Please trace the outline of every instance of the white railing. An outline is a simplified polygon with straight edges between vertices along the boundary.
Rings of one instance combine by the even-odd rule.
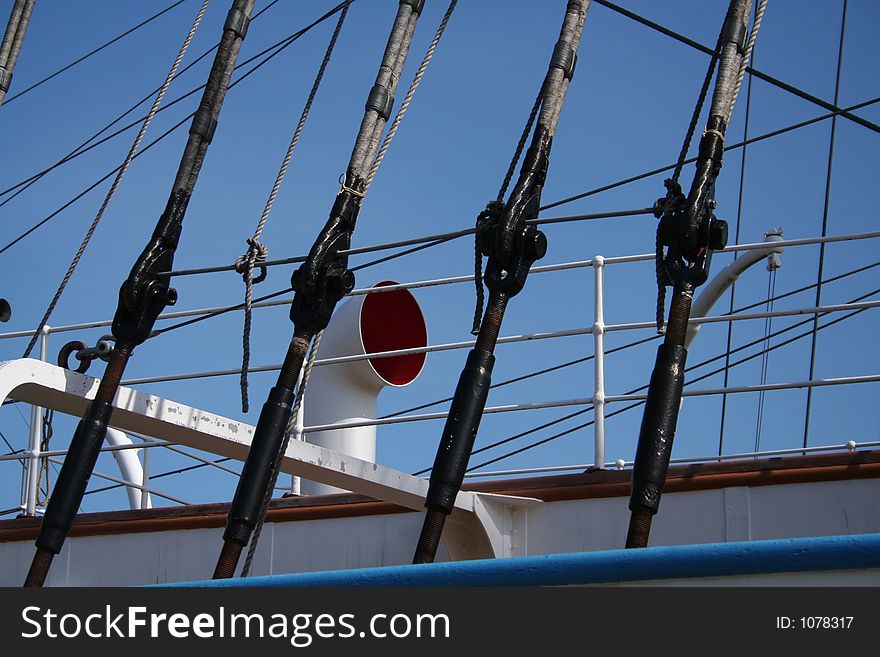
[[[532,273],[546,273],[585,268],[592,268],[594,281],[594,320],[592,325],[546,332],[503,336],[498,339],[499,345],[592,334],[594,346],[594,389],[593,396],[566,400],[553,400],[486,407],[485,413],[492,414],[572,406],[592,406],[594,414],[594,462],[614,467],[627,467],[632,462],[619,460],[609,464],[605,460],[605,409],[608,404],[645,400],[645,393],[608,394],[605,384],[604,335],[610,332],[655,329],[655,321],[606,324],[604,306],[605,271],[608,266],[653,260],[655,254],[639,254],[617,257],[596,256],[592,259],[532,267]],[[26,466],[22,484],[21,508],[28,515],[39,513],[36,503],[40,459],[45,458],[55,462],[66,453],[62,450],[41,453],[42,408],[32,407],[28,450],[0,457],[0,461],[24,461]],[[762,312],[743,313],[691,318],[691,324],[728,323],[775,317],[835,313],[878,308],[880,300]],[[880,381],[880,374],[770,384],[684,390],[684,396],[721,395],[776,390],[857,384]],[[316,360],[315,366],[403,355],[472,348],[476,341],[468,340],[423,347]],[[370,294],[473,282],[473,274],[353,290],[352,295]],[[199,379],[240,374],[240,367],[128,379],[122,383],[131,385]],[[445,419],[446,411],[406,415],[332,425],[333,429],[385,425]],[[845,235],[773,241],[773,249],[828,243],[880,238],[880,231]],[[673,459],[673,462],[693,462],[855,448],[851,442],[843,446],[812,447],[699,458]],[[102,451],[163,447],[233,474],[237,471],[180,449],[166,441],[151,441],[145,437],[146,442],[120,446],[105,446]],[[110,326],[110,320],[44,328],[40,340],[40,359],[47,360],[49,335],[54,334]],[[589,468],[589,464],[471,473],[467,477],[484,477],[569,471]],[[95,476],[138,489],[180,503],[186,503],[178,498],[149,487],[148,459],[144,459],[144,477],[142,482],[133,482],[96,472]],[[205,316],[233,307],[221,306],[161,314],[160,320]],[[723,252],[768,249],[768,242],[728,246]],[[290,297],[253,304],[255,308],[266,308],[290,303]],[[30,337],[34,331],[19,331],[0,334],[0,340]],[[250,373],[280,370],[280,364],[250,367]],[[303,433],[327,430],[329,425],[304,426]],[[874,441],[855,444],[859,448],[880,445]]]

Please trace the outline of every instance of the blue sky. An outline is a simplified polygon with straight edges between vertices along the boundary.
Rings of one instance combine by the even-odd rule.
[[[359,216],[355,247],[468,227],[499,186],[555,43],[565,3],[462,0]],[[670,163],[678,154],[708,57],[594,3],[588,15],[576,72],[554,141],[545,204]],[[229,93],[186,219],[175,268],[229,264],[246,249],[335,22],[321,24]],[[124,40],[0,109],[3,190],[53,162],[162,82],[200,3],[189,0]],[[263,238],[274,258],[304,254],[326,218],[353,142],[397,4],[390,0],[355,1]],[[133,163],[50,323],[54,325],[112,318],[120,285],[163,208],[186,137],[180,129]],[[769,227],[784,226],[786,238],[811,237],[821,232],[830,120],[748,147],[739,242],[758,242]],[[839,0],[771,0],[757,44],[755,67],[828,101],[833,100],[842,4]],[[170,3],[40,0],[35,11],[10,96]],[[106,192],[107,182],[0,256],[4,297],[12,301],[13,315],[4,332],[36,325]],[[241,356],[241,313],[233,313],[153,339],[138,349],[125,374],[129,378],[237,367]],[[875,209],[866,200],[878,175],[877,134],[842,118],[837,128],[827,232],[837,234],[875,230]],[[592,272],[584,269],[530,277],[526,290],[511,303],[502,332],[506,335],[588,326],[592,321]],[[132,130],[55,171],[0,209],[3,245],[120,163],[135,134]],[[549,251],[542,264],[652,251],[656,221],[650,215],[548,226]],[[810,442],[815,445],[878,439],[877,383],[814,392]],[[880,6],[871,0],[849,0],[839,104],[844,107],[876,97],[880,84],[874,49]],[[869,311],[819,334],[816,378],[877,373],[876,316]],[[251,375],[252,411],[241,414],[237,376],[144,386],[155,394],[253,423],[275,373]],[[473,243],[465,238],[358,273],[359,287],[388,278],[407,281],[470,273]],[[651,263],[609,266],[606,276],[606,323],[651,320],[656,296]],[[727,2],[621,0],[621,4],[707,45],[714,44]],[[432,344],[468,339],[475,298],[468,284],[418,290]],[[495,381],[591,354],[592,338],[577,337],[498,347]],[[442,424],[436,421],[380,429],[379,462],[411,472],[431,464]],[[415,385],[380,396],[380,414],[450,395],[466,354],[455,351],[432,354]],[[251,26],[241,54],[245,59],[307,24],[335,4],[326,0],[282,0]],[[588,396],[592,393],[593,370],[587,363],[494,391],[490,405]],[[756,135],[826,113],[822,109],[756,79],[751,90],[749,135]],[[680,417],[674,456],[705,456],[718,451],[721,399],[688,399]],[[798,447],[803,435],[804,390],[767,393],[761,448]],[[663,193],[662,176],[654,177],[547,211],[552,216],[647,207]],[[584,429],[494,465],[493,469],[592,462],[592,429]],[[179,310],[239,302],[244,298],[240,277],[229,272],[177,279]],[[235,478],[205,469],[156,481],[156,487],[196,503],[230,499]],[[291,332],[286,308],[256,314],[251,361],[255,366],[280,362]],[[621,393],[648,381],[656,348],[648,344],[607,357],[607,393]],[[725,426],[725,452],[748,451],[754,444],[758,395],[730,395]],[[551,420],[573,408],[487,416],[481,425],[478,447]],[[816,282],[818,247],[812,246],[786,250],[775,288],[780,293]],[[768,382],[804,380],[808,375],[809,339],[771,353]],[[641,410],[608,419],[606,457],[612,459],[633,457]],[[735,227],[742,153],[728,152],[718,185],[718,215]],[[827,247],[826,278],[875,261],[873,240]],[[447,5],[443,0],[427,0],[398,97],[408,83]],[[228,3],[214,0],[183,64],[216,43]],[[824,303],[841,303],[873,289],[878,278],[874,270],[822,288]],[[688,358],[691,364],[725,351],[727,327],[706,326]],[[758,265],[736,286],[736,306],[765,299],[769,274]],[[24,447],[28,430],[16,407],[0,409],[0,429],[16,448]],[[18,502],[18,465],[0,462],[0,509]],[[146,138],[155,138],[196,107],[197,94],[158,116]],[[208,58],[173,83],[166,102],[204,82]],[[760,383],[760,358],[730,371],[731,386]],[[126,499],[119,490],[86,497],[85,511],[122,507]],[[274,267],[255,295],[287,287],[291,267]],[[745,84],[728,133],[730,142],[741,140],[747,107]],[[733,346],[763,336],[764,321],[737,323]],[[193,464],[159,451],[151,461],[155,472]],[[93,343],[102,330],[53,337],[50,356],[71,338]],[[74,422],[59,416],[52,448],[64,447]],[[777,308],[813,306],[813,290],[777,303]],[[0,358],[19,357],[24,340],[0,340]],[[589,415],[514,442],[516,448],[587,419]],[[651,334],[640,332],[608,335],[608,349]],[[880,123],[880,107],[860,109],[859,116]],[[109,456],[102,456],[98,470],[117,472]],[[696,385],[720,388],[721,374]],[[712,265],[717,272],[731,257],[720,254]],[[774,319],[774,330],[796,322]],[[727,310],[729,295],[715,309]]]

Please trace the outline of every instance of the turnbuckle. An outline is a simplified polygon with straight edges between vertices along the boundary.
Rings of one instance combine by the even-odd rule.
[[[337,195],[329,218],[314,244],[305,262],[292,273],[291,284],[295,293],[289,316],[297,329],[303,329],[314,335],[326,327],[338,302],[355,287],[355,276],[348,266],[348,254],[340,252],[348,250],[362,200],[365,185],[363,179],[349,174]]]
[[[691,220],[688,201],[677,182],[667,179],[664,183],[667,188],[667,196],[657,200],[654,205],[654,215],[659,218],[657,230],[658,243],[667,249],[663,259],[663,268],[666,279],[662,282],[667,285],[690,284],[696,286],[702,285],[707,279],[713,251],[725,248],[728,237],[728,226],[726,221],[717,218],[712,211],[717,207],[714,199],[706,199],[699,212],[701,217],[696,221]],[[696,225],[696,231],[689,231],[690,225]]]

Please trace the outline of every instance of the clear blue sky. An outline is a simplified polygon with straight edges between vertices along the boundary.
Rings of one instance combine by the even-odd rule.
[[[360,214],[355,247],[467,227],[489,199],[494,197],[547,65],[566,3],[462,0]],[[596,4],[587,17],[579,62],[553,146],[545,204],[675,161],[709,58]],[[331,18],[230,92],[189,210],[175,264],[178,269],[230,263],[246,249],[336,19]],[[1,185],[3,189],[51,164],[162,81],[200,3],[189,0],[129,37],[0,110]],[[273,258],[304,254],[326,218],[347,160],[397,4],[392,0],[355,1],[263,238]],[[133,163],[50,323],[56,325],[113,317],[119,287],[164,205],[186,136],[181,129]],[[748,148],[739,242],[760,241],[766,229],[783,225],[786,238],[816,236],[821,230],[830,125],[827,121]],[[833,98],[842,3],[838,0],[770,0],[755,54],[755,66],[830,102]],[[38,1],[9,96],[164,7],[170,2]],[[12,301],[13,318],[2,330],[23,330],[36,325],[103,197],[107,182],[0,257],[2,296]],[[241,313],[232,314],[154,339],[136,350],[126,377],[233,368],[241,363]],[[853,233],[876,229],[876,211],[868,199],[878,177],[877,134],[843,119],[838,120],[828,233]],[[584,327],[592,322],[592,272],[575,270],[535,276],[509,307],[503,335]],[[3,245],[120,163],[135,134],[133,130],[57,170],[0,209]],[[653,250],[655,219],[645,216],[549,226],[546,264]],[[877,383],[814,393],[811,445],[878,439]],[[839,102],[844,107],[874,98],[880,89],[875,47],[880,7],[874,0],[850,0]],[[876,313],[868,312],[820,334],[815,375],[820,378],[877,373]],[[252,411],[241,414],[237,376],[145,386],[152,393],[253,423],[275,373],[251,375]],[[407,281],[470,273],[473,243],[466,238],[359,273],[359,287],[387,278]],[[621,0],[621,4],[705,44],[714,44],[727,2]],[[652,319],[655,295],[652,264],[608,268],[606,323]],[[433,344],[468,339],[474,300],[472,284],[418,290]],[[592,353],[592,338],[582,337],[498,347],[495,381]],[[442,424],[438,421],[380,429],[379,462],[411,472],[431,464]],[[247,58],[310,22],[335,4],[328,0],[282,0],[251,26],[241,56]],[[450,395],[466,354],[454,351],[430,355],[421,379],[407,389],[382,393],[380,414]],[[592,393],[593,372],[588,363],[495,391],[490,405],[588,396]],[[749,134],[756,135],[822,114],[822,109],[756,79],[752,87]],[[673,456],[705,456],[718,449],[721,399],[699,398],[684,403]],[[767,395],[761,448],[798,447],[802,438],[805,391],[786,391]],[[647,207],[663,192],[662,175],[545,212],[549,216]],[[234,272],[178,279],[179,309],[238,303],[244,287]],[[592,462],[592,429],[585,429],[493,466],[507,468]],[[156,481],[156,487],[197,503],[230,499],[235,481],[227,474],[202,470]],[[279,363],[291,332],[286,309],[278,308],[256,314],[251,364]],[[621,393],[648,381],[656,349],[649,345],[607,357],[607,393]],[[750,394],[729,397],[724,451],[743,452],[753,448],[758,397]],[[485,417],[478,446],[557,418],[573,408]],[[786,251],[777,293],[812,283],[816,280],[818,246]],[[607,421],[607,459],[632,458],[642,412],[636,409]],[[807,379],[809,339],[771,354],[768,381]],[[736,227],[741,152],[728,153],[718,186],[718,214]],[[398,97],[403,93],[448,3],[427,0]],[[828,247],[826,277],[875,261],[876,244],[865,242]],[[841,303],[875,288],[878,277],[874,270],[823,288],[823,302]],[[216,43],[229,2],[214,0],[185,62]],[[688,358],[691,364],[725,351],[727,328],[707,325]],[[736,306],[765,298],[768,273],[759,265],[736,287]],[[0,409],[0,429],[17,449],[26,445],[27,428],[16,407]],[[0,510],[18,504],[18,465],[0,462]],[[159,115],[146,137],[149,142],[196,107],[197,94]],[[173,84],[168,101],[205,81],[208,57]],[[85,511],[124,507],[125,497],[120,491],[86,497]],[[731,386],[760,382],[760,358],[730,372]],[[764,321],[738,322],[733,331],[734,347],[763,335]],[[275,267],[256,295],[287,287],[291,267]],[[741,139],[746,108],[745,85],[729,130],[730,142]],[[158,451],[153,460],[154,473],[193,463]],[[51,356],[70,338],[93,343],[102,330],[53,337]],[[65,446],[74,422],[58,417],[52,448]],[[19,358],[26,341],[0,340],[0,358]],[[588,419],[589,414],[511,444],[517,447]],[[777,308],[813,305],[813,290],[778,303]],[[651,334],[640,332],[608,335],[608,348]],[[858,114],[880,123],[880,107],[870,106]],[[101,456],[98,470],[117,473],[109,456]],[[696,385],[721,387],[721,374]],[[774,320],[774,330],[798,320]],[[717,256],[714,272],[731,258]],[[13,2],[2,0],[3,21]],[[715,308],[727,310],[729,295]]]

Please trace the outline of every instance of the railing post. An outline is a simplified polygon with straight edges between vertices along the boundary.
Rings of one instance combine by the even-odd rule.
[[[300,441],[304,441],[304,420],[305,394],[304,394],[294,421],[293,430],[293,440]],[[291,473],[290,480],[290,494],[293,496],[301,496],[301,477]],[[304,369],[300,373],[297,380],[297,391],[302,384]]]
[[[591,260],[594,270],[595,297],[594,304],[594,322],[592,328],[592,333],[594,340],[594,392],[593,396],[594,416],[594,465],[598,468],[604,468],[605,462],[605,397],[604,374],[604,334],[605,330],[604,313],[604,272],[605,260],[603,256],[598,255]]]
[[[141,484],[142,488],[140,492],[140,509],[151,509],[149,488],[150,480],[150,460],[152,449],[144,447],[143,449],[142,468],[142,480]]]
[[[26,483],[24,487],[25,491],[25,497],[23,504],[25,515],[32,516],[36,515],[36,504],[39,492],[40,453],[43,429],[43,408],[33,405],[31,411],[29,446],[27,454]],[[48,355],[48,338],[51,328],[47,324],[42,330],[40,340],[40,359],[46,362]]]

